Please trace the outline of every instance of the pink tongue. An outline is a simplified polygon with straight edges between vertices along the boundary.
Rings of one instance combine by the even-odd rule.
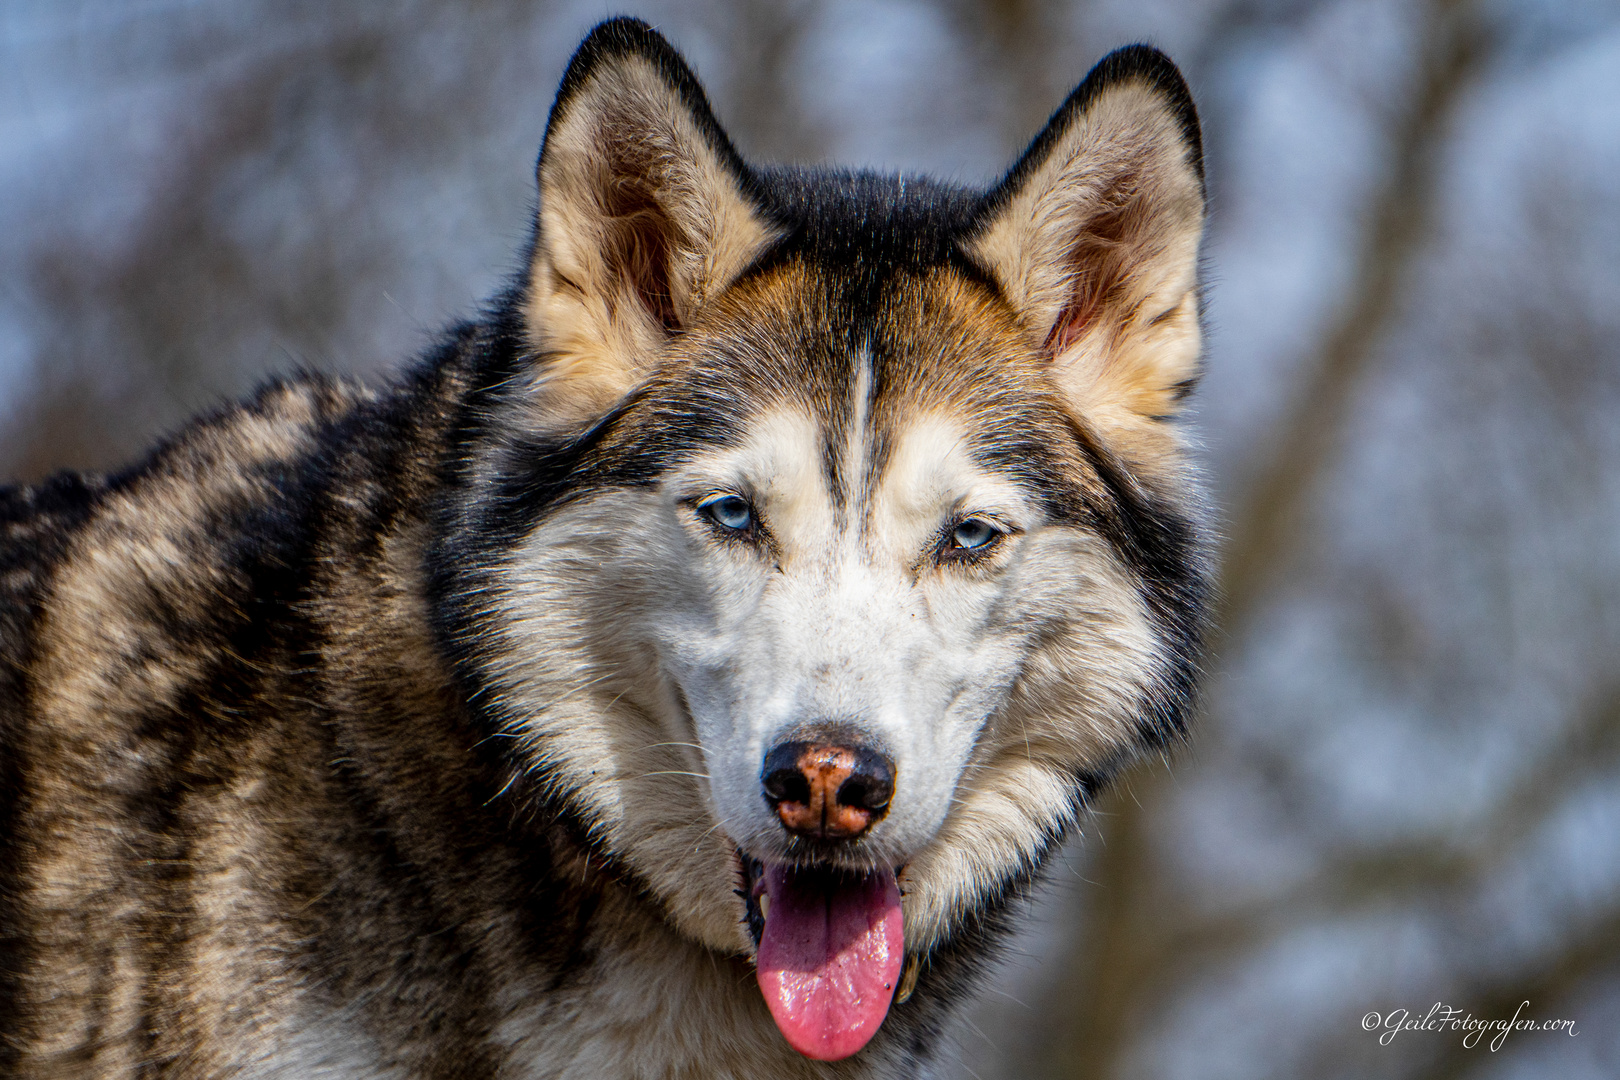
[[[894,872],[884,869],[860,877],[772,868],[765,873],[765,892],[770,901],[757,956],[758,980],[775,1021],[790,1045],[809,1058],[831,1061],[849,1057],[868,1043],[886,1016],[903,962],[903,919]]]

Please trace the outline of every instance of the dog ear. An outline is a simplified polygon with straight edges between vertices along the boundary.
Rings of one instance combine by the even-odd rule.
[[[1200,351],[1198,257],[1205,205],[1200,135],[1195,108],[1183,79],[1171,61],[1156,49],[1139,45],[1118,50],[1102,60],[1061,107],[1002,182],[987,196],[967,253],[993,276],[1040,349],[1051,358],[1053,378],[1072,411],[1103,434],[1151,457],[1154,427],[1176,412],[1197,375]]]
[[[776,234],[758,207],[752,175],[720,128],[692,71],[664,38],[640,20],[621,18],[601,24],[585,39],[570,63],[551,113],[538,167],[539,207],[524,304],[531,345],[542,357],[540,391],[548,424],[570,425],[605,413],[644,376],[670,335],[688,327],[699,311],[733,279]]]

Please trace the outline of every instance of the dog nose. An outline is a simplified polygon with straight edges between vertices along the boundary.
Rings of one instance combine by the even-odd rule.
[[[893,796],[895,771],[891,759],[869,748],[800,741],[781,743],[767,754],[761,775],[766,799],[787,829],[794,834],[821,839],[851,839],[871,828],[885,813]]]

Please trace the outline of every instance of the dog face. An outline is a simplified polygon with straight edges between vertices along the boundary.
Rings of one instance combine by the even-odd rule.
[[[790,1042],[817,1057],[853,1052],[883,1015],[849,1004],[892,984],[900,954],[925,955],[1029,875],[1072,822],[1089,783],[1181,729],[1206,589],[1197,497],[1174,416],[1198,369],[1196,264],[1204,206],[1195,118],[1175,69],[1151,49],[1122,50],[1097,67],[999,186],[984,194],[893,176],[755,171],[736,157],[686,66],[652,31],[620,21],[588,38],[563,82],[539,165],[540,211],[522,306],[525,362],[490,389],[457,517],[447,621],[479,704],[512,743],[515,779],[569,806],[599,852],[644,883],[679,929],[716,949],[759,955],[761,983]],[[804,938],[809,900],[824,901],[835,939],[843,903],[871,941],[852,947],[854,991],[798,1004],[789,929]]]

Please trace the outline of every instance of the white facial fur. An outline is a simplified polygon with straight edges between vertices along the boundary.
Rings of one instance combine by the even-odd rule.
[[[974,462],[964,419],[945,414],[919,415],[898,432],[881,476],[846,475],[840,510],[822,467],[824,435],[807,412],[785,407],[757,417],[744,444],[697,456],[650,488],[615,489],[565,507],[536,529],[503,576],[495,687],[527,752],[600,828],[599,837],[657,889],[678,927],[717,948],[748,951],[733,888],[737,847],[769,862],[785,858],[788,838],[762,795],[760,768],[769,748],[809,725],[832,722],[854,727],[891,754],[897,768],[889,813],[845,855],[852,864],[906,866],[906,936],[914,948],[939,938],[959,913],[1031,858],[1073,811],[1074,772],[1128,744],[1144,681],[1155,665],[1155,635],[1131,580],[1099,538],[1073,528],[1049,525],[1027,493]],[[995,556],[978,566],[936,562],[939,537],[970,514],[1009,529]],[[693,506],[719,492],[749,498],[772,541],[768,547],[723,537]],[[858,444],[846,460],[867,460]]]
[[[816,725],[843,724],[891,755],[897,769],[895,794],[887,816],[847,855],[858,864],[902,865],[931,839],[948,811],[954,786],[982,725],[1015,675],[1020,651],[998,618],[995,581],[973,568],[935,565],[939,536],[963,515],[983,515],[1023,531],[1035,523],[1022,493],[975,472],[960,433],[943,422],[922,422],[907,433],[869,500],[849,499],[839,514],[821,471],[820,434],[805,415],[786,411],[763,419],[757,438],[734,451],[696,462],[668,483],[687,499],[713,490],[748,493],[775,545],[769,553],[710,538],[703,522],[693,523],[714,587],[701,617],[680,613],[653,630],[662,662],[683,691],[706,756],[714,805],[728,833],[748,852],[772,862],[786,857],[786,834],[762,797],[759,769],[770,748]],[[848,479],[846,498],[867,485],[857,476]]]

